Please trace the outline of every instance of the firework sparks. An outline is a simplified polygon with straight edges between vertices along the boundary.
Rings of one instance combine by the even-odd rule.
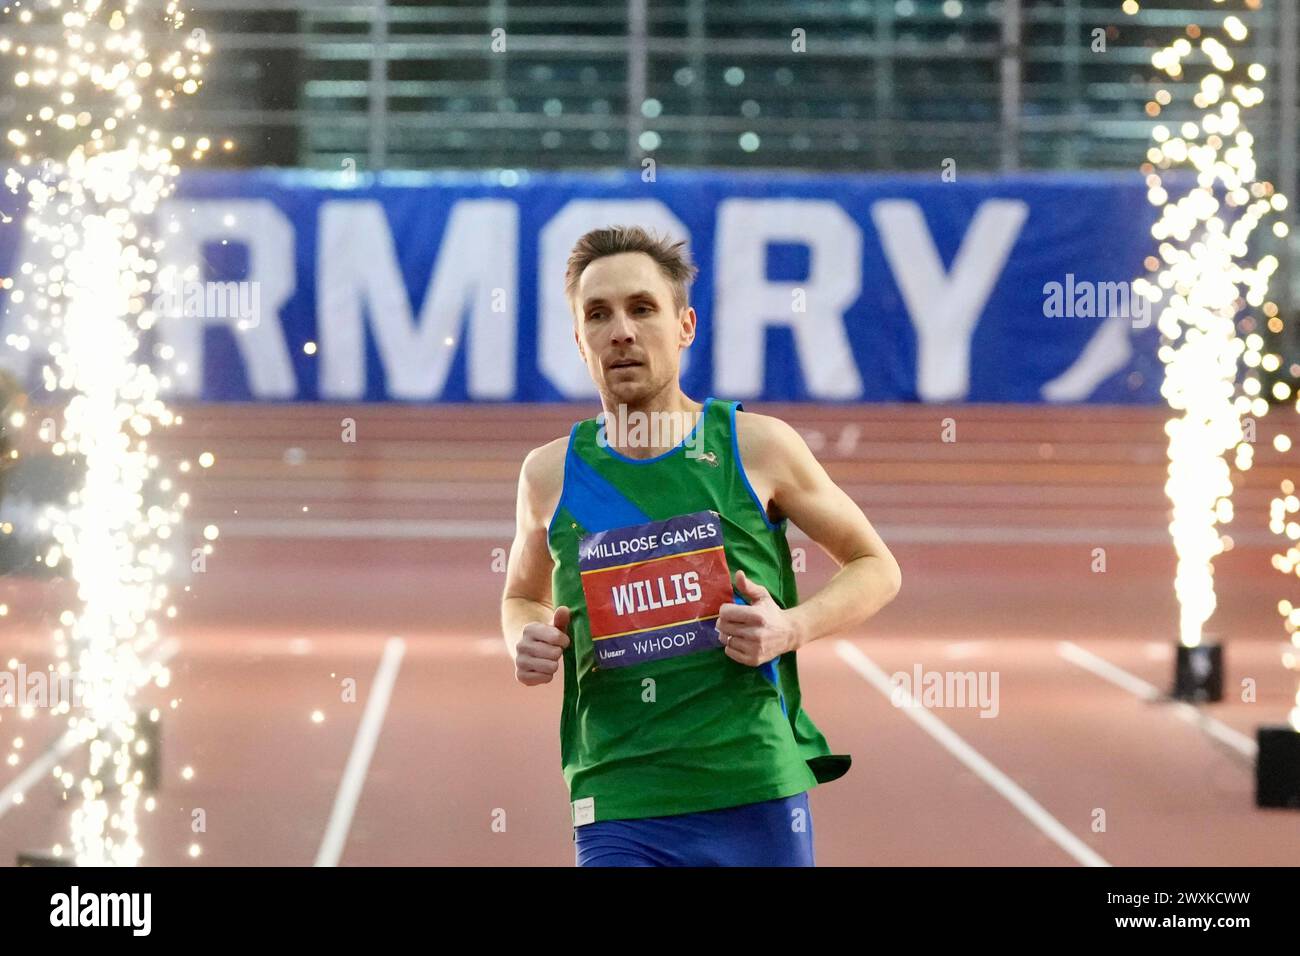
[[[1229,87],[1224,76],[1237,68],[1226,43],[1209,37],[1201,44],[1215,71],[1206,74],[1193,104],[1205,110],[1230,90],[1234,101],[1225,104],[1235,129],[1218,130],[1202,121],[1201,127],[1213,137],[1215,133],[1236,133],[1233,146],[1225,152],[1224,161],[1237,177],[1223,176],[1220,180],[1227,191],[1227,204],[1245,208],[1234,226],[1238,233],[1230,251],[1244,260],[1246,239],[1265,217],[1284,211],[1289,201],[1269,183],[1256,181],[1251,138],[1239,122],[1241,109],[1256,106],[1263,101],[1263,89],[1236,82]],[[1294,399],[1293,387],[1280,379],[1267,388],[1265,379],[1282,369],[1282,356],[1268,350],[1265,338],[1254,330],[1261,320],[1274,335],[1284,330],[1277,303],[1267,299],[1268,281],[1279,265],[1275,257],[1265,254],[1256,265],[1228,271],[1221,279],[1240,284],[1245,288],[1244,303],[1252,313],[1241,322],[1247,334],[1234,349],[1246,371],[1232,403],[1233,415],[1262,419],[1270,409],[1269,397],[1281,403]],[[1300,521],[1296,521],[1300,505],[1293,480],[1282,480],[1278,494],[1270,501],[1269,530],[1282,539],[1281,550],[1271,557],[1272,566],[1283,574],[1300,576]],[[1283,654],[1283,664],[1300,675],[1300,609],[1284,598],[1276,605],[1291,641]],[[1235,444],[1234,465],[1240,471],[1249,470],[1254,460],[1253,436],[1240,436]],[[1158,55],[1171,78],[1181,74],[1180,58],[1191,49],[1184,40],[1177,49],[1167,48]],[[1247,27],[1236,15],[1227,14],[1221,24],[1228,43],[1240,43],[1248,37]],[[1258,84],[1267,78],[1267,69],[1254,62],[1245,69],[1246,78]],[[1287,454],[1294,446],[1289,434],[1279,433],[1273,438],[1274,451]],[[1288,716],[1289,726],[1300,732],[1300,688]],[[1279,219],[1272,224],[1272,235],[1285,240],[1289,227]],[[1192,156],[1191,146],[1179,146],[1177,152]],[[1300,413],[1300,399],[1294,405]]]
[[[1165,490],[1173,509],[1170,531],[1178,558],[1175,589],[1180,606],[1180,641],[1189,648],[1201,644],[1202,628],[1216,607],[1212,561],[1225,547],[1218,526],[1232,521],[1232,482],[1226,453],[1235,448],[1237,466],[1248,465],[1253,449],[1243,431],[1242,414],[1251,411],[1261,415],[1265,402],[1237,392],[1238,365],[1249,355],[1236,327],[1239,313],[1264,307],[1269,279],[1279,265],[1274,255],[1252,260],[1248,240],[1265,218],[1285,207],[1285,199],[1259,178],[1245,113],[1263,101],[1264,66],[1254,63],[1242,69],[1234,51],[1248,38],[1247,26],[1232,13],[1221,16],[1218,29],[1197,25],[1152,56],[1152,64],[1172,81],[1187,83],[1184,64],[1207,62],[1191,100],[1199,116],[1174,127],[1156,124],[1146,166],[1149,201],[1161,211],[1151,233],[1158,243],[1158,255],[1147,262],[1155,281],[1139,280],[1140,289],[1160,307],[1161,359],[1166,366],[1162,394],[1172,409],[1183,414],[1167,421],[1169,468]],[[1159,171],[1175,168],[1195,170],[1195,186],[1175,200],[1165,190]],[[1146,108],[1156,118],[1173,102],[1173,93],[1162,85]],[[1273,234],[1285,237],[1286,225],[1275,222]],[[1137,13],[1137,3],[1125,3],[1126,13]]]
[[[1272,555],[1273,566],[1284,574],[1300,576],[1300,550],[1295,543],[1300,537],[1300,525],[1296,520],[1295,514],[1300,508],[1300,503],[1295,494],[1295,484],[1289,479],[1281,482],[1281,495],[1270,502],[1270,529],[1286,539],[1285,551]],[[1283,655],[1283,664],[1300,675],[1300,609],[1293,605],[1291,601],[1284,599],[1278,602],[1278,610],[1283,619],[1285,628],[1290,636],[1290,642]],[[1287,721],[1293,729],[1300,733],[1300,687],[1298,687]]]
[[[61,675],[75,672],[83,703],[69,714],[70,727],[89,757],[80,781],[64,766],[55,771],[60,784],[81,797],[72,815],[71,848],[79,865],[132,865],[142,858],[135,813],[140,802],[145,739],[137,728],[134,697],[146,684],[168,685],[169,674],[148,652],[160,640],[155,616],[167,603],[168,542],[189,499],[158,474],[160,462],[147,443],[154,428],[179,422],[158,396],[168,382],[137,357],[141,332],[152,327],[159,241],[151,235],[152,216],[173,187],[181,138],[166,139],[153,124],[182,96],[199,90],[207,45],[201,31],[183,34],[184,15],[175,2],[149,5],[133,0],[47,0],[3,8],[9,19],[0,50],[17,60],[13,79],[25,119],[6,132],[17,162],[6,174],[6,186],[26,204],[22,225],[29,254],[4,284],[22,327],[5,342],[21,352],[47,341],[50,361],[43,369],[45,390],[71,393],[58,434],[49,436],[54,455],[74,456],[85,472],[81,487],[42,520],[55,542],[44,560],[54,567],[66,558],[80,606],[63,610],[54,636]],[[201,159],[204,147],[198,143],[188,155]]]

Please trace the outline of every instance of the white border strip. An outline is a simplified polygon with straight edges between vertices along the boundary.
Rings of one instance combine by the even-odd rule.
[[[1146,701],[1159,701],[1167,697],[1152,685],[1098,656],[1068,641],[1058,642],[1057,653],[1065,660],[1104,679]],[[1204,713],[1192,703],[1167,698],[1178,717],[1200,729],[1208,735],[1252,760],[1257,758],[1258,744],[1247,735]]]
[[[320,867],[338,865],[370,762],[375,749],[405,648],[404,641],[396,636],[387,640],[354,741],[314,865]]]
[[[1078,862],[1084,866],[1105,867],[1111,865],[1071,832],[1018,785],[976,751],[929,710],[921,706],[903,688],[895,686],[878,666],[850,641],[838,640],[835,648],[839,656],[892,703],[897,694],[905,695],[905,706],[898,709],[915,722],[958,760],[1019,810],[1029,821]]]

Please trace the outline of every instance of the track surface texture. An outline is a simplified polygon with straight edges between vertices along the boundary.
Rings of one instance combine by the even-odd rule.
[[[1161,698],[1171,685],[1177,621],[1160,409],[957,406],[752,405],[795,424],[833,476],[864,509],[899,559],[905,579],[899,599],[861,629],[814,642],[798,655],[806,707],[836,750],[855,757],[849,774],[811,792],[818,865],[1293,865],[1300,842],[1300,813],[1254,808],[1253,745],[1256,726],[1282,723],[1296,689],[1280,658],[1285,636],[1276,607],[1289,582],[1268,564],[1277,543],[1266,528],[1267,502],[1281,479],[1300,475],[1271,449],[1272,424],[1261,421],[1256,469],[1235,476],[1233,546],[1215,562],[1219,606],[1206,631],[1226,646],[1225,700],[1193,709]],[[599,410],[591,406],[213,405],[179,406],[184,421],[151,439],[164,461],[214,453],[215,463],[182,476],[192,496],[180,537],[197,546],[208,523],[221,530],[202,573],[184,567],[172,590],[178,613],[161,626],[174,648],[170,685],[145,695],[163,709],[162,787],[140,827],[147,865],[310,865],[323,857],[347,865],[573,865],[573,842],[559,756],[560,681],[533,689],[516,684],[497,624],[519,466],[526,452]],[[69,803],[41,761],[61,732],[60,718],[1,708],[0,785],[0,860],[11,863],[18,851],[67,844]],[[14,574],[0,579],[0,657],[44,667],[55,620],[73,597],[69,582]],[[890,699],[888,676],[918,669],[998,681],[989,705],[905,707]],[[791,528],[805,598],[834,571],[826,555]],[[355,442],[341,440],[348,418],[355,422]],[[957,440],[941,440],[949,418]]]

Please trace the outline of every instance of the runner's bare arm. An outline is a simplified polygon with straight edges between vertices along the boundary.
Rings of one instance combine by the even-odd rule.
[[[771,519],[787,518],[833,558],[841,568],[819,592],[785,613],[794,628],[796,648],[824,636],[861,624],[890,602],[901,589],[901,570],[892,554],[856,503],[833,482],[796,430],[780,419],[753,413],[736,412],[737,441],[745,468],[757,496],[768,505]]]
[[[536,448],[527,455],[520,472],[516,512],[516,530],[508,558],[501,607],[501,625],[507,648],[518,669],[520,665],[519,645],[528,624],[553,625],[554,612],[551,583],[552,563],[547,540],[548,524],[559,498],[563,483],[563,466],[567,445],[566,436]],[[556,666],[548,669],[542,662],[535,662],[539,671],[558,669],[559,647],[553,656]],[[552,659],[550,652],[544,652],[545,658]],[[524,680],[520,680],[525,683],[545,682]]]

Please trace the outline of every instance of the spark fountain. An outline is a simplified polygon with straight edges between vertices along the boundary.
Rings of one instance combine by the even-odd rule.
[[[1285,723],[1257,727],[1256,804],[1261,807],[1284,807],[1300,810],[1300,691],[1298,687]],[[1288,478],[1281,481],[1277,495],[1270,501],[1269,528],[1280,540],[1279,551],[1271,557],[1272,567],[1290,579],[1300,576],[1300,504],[1294,481]],[[1282,654],[1283,664],[1300,678],[1300,609],[1290,599],[1282,599],[1276,605],[1289,639]],[[1253,333],[1247,340],[1246,362],[1252,371],[1246,380],[1256,382],[1256,392],[1262,390],[1261,373],[1275,371],[1281,367],[1280,355],[1266,351],[1262,336]],[[1295,392],[1285,381],[1274,381],[1272,395],[1281,402],[1291,400]],[[1283,454],[1292,451],[1293,442],[1289,434],[1280,431],[1273,439],[1274,450]],[[1280,330],[1280,318],[1272,316],[1270,322],[1276,319],[1273,330]],[[1300,414],[1300,398],[1296,398],[1293,408]]]
[[[1262,102],[1263,65],[1238,62],[1248,28],[1234,12],[1215,12],[1216,25],[1190,24],[1179,38],[1153,54],[1152,64],[1166,76],[1146,108],[1156,118],[1173,103],[1173,90],[1191,86],[1198,119],[1175,126],[1155,125],[1146,164],[1148,199],[1160,212],[1152,231],[1159,253],[1147,261],[1155,281],[1140,280],[1142,289],[1159,308],[1160,357],[1166,368],[1161,393],[1177,416],[1167,421],[1169,468],[1165,490],[1173,508],[1170,530],[1177,556],[1175,586],[1180,616],[1173,697],[1184,700],[1211,701],[1222,698],[1223,646],[1205,640],[1203,629],[1216,607],[1212,561],[1226,546],[1218,526],[1232,521],[1232,481],[1226,454],[1235,447],[1239,461],[1252,450],[1242,429],[1243,404],[1237,400],[1237,378],[1246,347],[1238,333],[1238,317],[1264,306],[1269,279],[1279,266],[1272,254],[1252,261],[1249,240],[1261,221],[1285,207],[1285,199],[1259,177],[1245,113]],[[1165,189],[1160,172],[1173,169],[1193,169],[1196,185],[1174,199]],[[1278,220],[1272,230],[1280,238],[1286,235],[1286,225]],[[1124,11],[1135,15],[1139,4],[1126,0]]]
[[[1296,689],[1285,723],[1257,727],[1256,804],[1261,807],[1283,807],[1300,810],[1300,687]],[[1289,403],[1300,414],[1300,401],[1293,384],[1300,367],[1293,364],[1289,369],[1291,383],[1282,378],[1283,359],[1252,324],[1245,335],[1243,361],[1246,371],[1236,403],[1242,412],[1261,419],[1271,407],[1266,395],[1279,404]],[[1269,505],[1269,531],[1278,538],[1277,550],[1271,557],[1271,566],[1290,580],[1300,575],[1300,502],[1293,479],[1283,479]],[[1286,669],[1295,672],[1300,685],[1300,608],[1290,598],[1281,598],[1276,606],[1288,639],[1281,654]],[[1266,300],[1262,309],[1268,331],[1277,336],[1285,330],[1278,303]],[[1272,437],[1272,451],[1284,455],[1293,452],[1295,445],[1286,425]],[[1254,445],[1244,442],[1238,447],[1237,468],[1244,472],[1252,466]],[[1285,200],[1276,206],[1284,210]]]
[[[202,159],[207,140],[188,146],[181,137],[165,136],[158,126],[182,96],[198,92],[208,47],[202,31],[183,32],[184,16],[176,1],[41,0],[7,5],[0,52],[16,59],[17,122],[6,135],[16,154],[5,184],[24,204],[20,263],[3,282],[22,331],[7,336],[6,346],[24,351],[41,342],[50,354],[42,370],[45,392],[69,395],[50,452],[76,461],[84,480],[63,506],[51,507],[42,524],[55,542],[43,559],[48,566],[66,566],[76,587],[76,605],[63,609],[53,635],[60,676],[72,675],[80,692],[79,706],[61,705],[79,759],[54,768],[54,776],[71,799],[70,854],[76,865],[135,865],[143,858],[137,818],[141,805],[150,810],[159,713],[137,711],[137,694],[148,685],[167,687],[170,677],[160,648],[159,616],[175,617],[165,582],[173,561],[167,548],[189,499],[148,446],[153,430],[180,422],[159,397],[169,381],[140,356],[142,336],[159,317],[153,307],[160,240],[153,235],[153,214],[174,186],[179,151]],[[61,844],[52,857],[67,859]]]

